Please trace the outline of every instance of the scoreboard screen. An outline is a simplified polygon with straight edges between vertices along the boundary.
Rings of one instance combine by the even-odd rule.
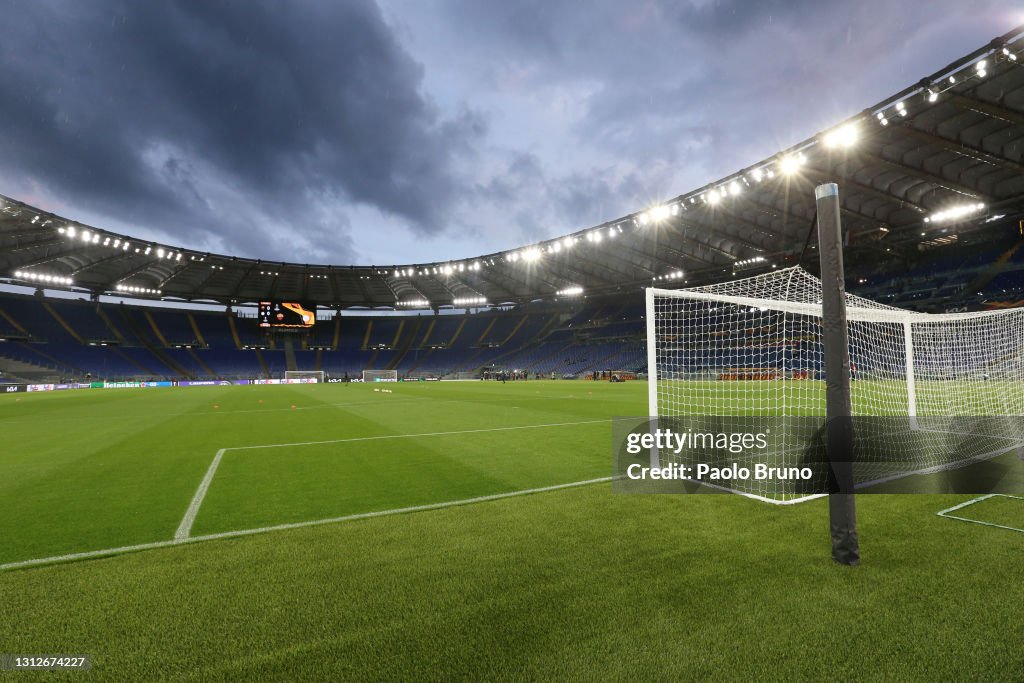
[[[293,302],[261,301],[258,305],[258,327],[263,328],[285,327],[290,328],[308,328],[314,325],[316,318],[316,307],[311,305]]]

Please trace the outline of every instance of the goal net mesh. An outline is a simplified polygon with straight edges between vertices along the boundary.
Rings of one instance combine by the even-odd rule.
[[[824,349],[822,341],[820,280],[797,266],[739,280],[685,290],[647,290],[650,416],[825,416]],[[949,464],[949,453],[917,432],[941,433],[945,427],[955,432],[948,418],[963,416],[1024,416],[1024,309],[977,313],[925,314],[905,310],[846,293],[853,415],[903,417],[902,425],[924,425],[923,429],[895,429],[895,434],[875,435],[881,441],[903,440],[897,445],[914,456],[916,471]],[[773,500],[800,499],[799,492],[760,484],[756,490],[740,491]],[[883,478],[907,466],[861,465],[859,481]],[[1018,420],[1011,420],[998,438],[1018,437]],[[790,466],[786,452],[771,453],[771,465]],[[961,461],[983,455],[961,447]]]
[[[310,382],[315,382],[324,383],[324,372],[319,370],[315,371],[285,371],[285,380],[302,380]]]
[[[396,381],[397,381],[398,375],[397,370],[362,370],[363,382]]]

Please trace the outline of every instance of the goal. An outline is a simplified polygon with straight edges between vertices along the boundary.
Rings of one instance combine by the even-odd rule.
[[[397,370],[362,370],[363,382],[397,382],[398,378],[398,374]]]
[[[311,383],[324,383],[324,371],[320,370],[315,371],[285,371],[285,380],[296,380]]]
[[[825,416],[824,362],[820,280],[798,266],[730,282],[684,290],[647,289],[646,295],[650,417],[719,416]],[[1021,444],[1020,420],[1007,420],[993,440],[967,449],[959,438],[952,463],[948,452],[959,435],[951,419],[962,416],[1024,416],[1024,309],[948,314],[916,313],[846,293],[853,415],[903,417],[901,430],[899,419],[888,422],[893,434],[877,434],[880,447],[894,447],[913,459],[913,472],[959,464],[996,453],[992,443]],[[746,482],[736,491],[772,502],[795,502],[809,497],[782,484]],[[897,466],[877,462],[859,467],[857,481],[867,483],[907,473],[907,461]],[[791,465],[794,456],[782,451],[767,454],[773,465]],[[948,444],[913,436],[921,431],[947,434]]]

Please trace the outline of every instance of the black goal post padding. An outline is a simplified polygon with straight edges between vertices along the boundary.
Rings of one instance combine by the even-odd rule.
[[[822,291],[822,330],[825,360],[827,441],[826,450],[839,491],[852,491],[852,426],[851,381],[840,214],[839,188],[834,182],[817,186],[815,192]],[[860,558],[859,542],[856,526],[855,501],[853,493],[831,493],[829,497],[829,516],[833,559],[841,564],[858,565]]]

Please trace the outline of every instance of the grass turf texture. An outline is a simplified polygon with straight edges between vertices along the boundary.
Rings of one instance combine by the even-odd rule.
[[[830,563],[824,500],[783,509],[732,496],[614,496],[607,483],[481,504],[148,551],[110,558],[0,573],[0,652],[87,652],[95,655],[93,678],[115,680],[333,679],[574,677],[581,678],[794,677],[1021,679],[1024,675],[1019,607],[1024,593],[1017,576],[1024,537],[934,516],[967,496],[861,496],[858,505],[865,564],[853,571]],[[644,413],[646,387],[643,383],[528,382],[391,385],[394,394],[374,393],[370,385],[89,391],[5,397],[0,409],[6,444],[0,466],[0,562],[171,538],[216,449],[251,445],[581,421]],[[610,427],[590,425],[228,452],[196,521],[196,534],[472,496],[606,476],[610,470]],[[366,475],[378,468],[385,481]]]

